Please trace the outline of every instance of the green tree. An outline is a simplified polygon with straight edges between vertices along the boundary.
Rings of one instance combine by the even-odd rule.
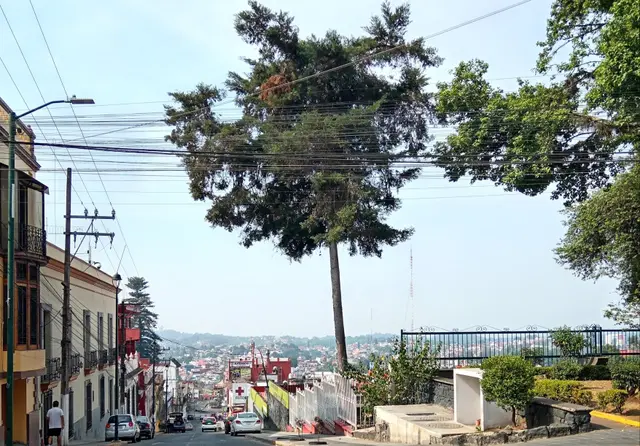
[[[166,138],[187,153],[183,159],[190,181],[190,191],[194,199],[212,201],[205,219],[214,227],[240,231],[242,244],[248,248],[261,241],[272,240],[278,250],[294,261],[328,247],[331,279],[337,363],[340,369],[347,363],[338,249],[341,245],[346,247],[350,255],[381,256],[383,247],[396,245],[410,237],[412,228],[395,228],[387,223],[387,217],[401,205],[395,192],[419,175],[420,168],[396,162],[425,155],[430,138],[426,126],[432,110],[424,69],[441,63],[434,50],[421,39],[407,41],[405,36],[410,20],[409,5],[393,8],[384,2],[380,16],[373,17],[361,36],[347,37],[330,30],[322,37],[301,37],[292,17],[286,12],[275,12],[254,1],[249,1],[249,8],[235,16],[235,29],[239,36],[257,50],[257,59],[245,58],[249,74],[230,73],[226,85],[243,114],[236,122],[225,122],[213,107],[226,96],[221,89],[201,84],[192,91],[170,93],[175,105],[166,107],[166,123],[174,128]],[[319,71],[342,67],[317,76]]]
[[[552,331],[551,335],[552,344],[561,351],[561,355],[565,358],[574,358],[580,356],[583,349],[587,344],[587,342],[582,333],[572,331],[571,327],[565,326],[556,328]]]
[[[135,326],[140,329],[141,338],[138,347],[138,351],[141,357],[148,358],[156,358],[159,354],[161,349],[158,343],[161,339],[156,333],[158,315],[153,310],[155,306],[147,290],[149,286],[147,281],[142,277],[129,277],[126,287],[130,290],[128,298],[123,299],[123,305],[136,305],[138,313],[134,319]]]
[[[634,167],[640,142],[640,109],[637,102],[637,92],[640,88],[640,0],[555,0],[548,23],[546,40],[539,43],[541,50],[537,65],[538,74],[554,75],[548,85],[521,81],[517,92],[507,93],[493,86],[484,78],[489,66],[481,61],[462,62],[454,71],[452,82],[439,84],[437,110],[439,122],[457,126],[457,132],[435,147],[436,162],[445,169],[445,176],[453,182],[470,175],[471,181],[488,180],[508,190],[534,196],[552,187],[552,199],[563,199],[568,208],[567,234],[557,251],[559,261],[584,279],[596,279],[605,276],[619,280],[622,304],[612,306],[604,314],[621,324],[638,323],[640,271],[637,260],[640,249],[640,238],[634,236],[640,220],[640,208],[637,204],[639,170]],[[565,59],[558,57],[561,49],[569,54]]]
[[[481,385],[486,400],[494,403],[503,409],[511,411],[513,427],[517,424],[516,416],[518,410],[524,410],[534,396],[535,374],[535,367],[530,362],[519,356],[496,356],[484,360],[481,365],[483,376],[481,380]]]

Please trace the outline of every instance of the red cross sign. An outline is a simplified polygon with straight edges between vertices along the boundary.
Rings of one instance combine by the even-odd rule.
[[[242,397],[242,396],[244,392],[243,388],[242,387],[238,387],[236,390],[236,392],[238,396],[238,397]]]

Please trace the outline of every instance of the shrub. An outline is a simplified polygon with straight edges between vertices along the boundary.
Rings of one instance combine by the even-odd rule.
[[[552,344],[561,351],[562,356],[566,358],[579,356],[586,344],[586,341],[582,333],[572,331],[570,327],[564,326],[555,329],[551,334]]]
[[[546,378],[551,378],[552,370],[554,369],[551,367],[544,366],[540,367],[535,367],[536,376],[543,376]]]
[[[597,404],[599,409],[605,411],[610,407],[608,406],[613,406],[613,412],[621,413],[625,402],[629,394],[626,391],[617,389],[612,389],[599,393],[597,396]]]
[[[591,391],[585,390],[583,384],[577,381],[573,381],[546,379],[536,380],[534,391],[535,395],[562,402],[568,402],[588,406],[592,403],[593,395]]]
[[[640,357],[621,357],[617,358],[613,358],[610,360],[608,365],[611,375],[612,382],[615,389],[625,390],[630,395],[634,395],[640,388]]]
[[[511,410],[513,426],[516,426],[516,414],[518,410],[524,410],[534,396],[535,374],[535,368],[530,362],[519,356],[494,356],[483,361],[481,367],[484,373],[481,382],[484,395],[487,401],[493,402],[505,410]]]
[[[566,359],[559,362],[552,367],[551,372],[551,378],[557,380],[577,380],[579,377],[582,370],[582,366],[572,359]]]
[[[585,365],[582,369],[579,375],[579,379],[587,381],[596,380],[611,380],[611,373],[607,365]]]

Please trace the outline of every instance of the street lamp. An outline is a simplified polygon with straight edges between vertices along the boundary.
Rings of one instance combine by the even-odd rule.
[[[17,124],[20,119],[37,111],[53,104],[64,103],[83,105],[96,103],[91,99],[79,99],[74,96],[65,100],[51,101],[18,115],[12,110],[9,114],[9,143],[8,166],[8,207],[9,211],[8,222],[7,249],[7,333],[7,397],[6,444],[13,444],[13,421],[14,379],[14,306],[15,284],[14,270],[15,256],[15,196],[17,187],[15,169],[15,155]]]
[[[115,395],[116,401],[114,407],[116,418],[114,429],[114,441],[119,441],[119,422],[118,417],[120,401],[119,393],[118,372],[118,363],[117,363],[119,348],[118,326],[119,322],[118,315],[118,295],[120,291],[120,286],[122,278],[118,272],[112,278],[113,283],[116,288],[115,299],[115,319],[116,323],[115,332],[115,350],[116,354],[114,359],[115,365],[114,381],[115,385],[113,397]]]

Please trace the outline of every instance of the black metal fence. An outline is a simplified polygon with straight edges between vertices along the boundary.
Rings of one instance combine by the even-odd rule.
[[[429,344],[436,353],[442,369],[447,369],[478,364],[485,358],[502,355],[522,355],[529,358],[536,358],[539,365],[551,365],[562,358],[561,352],[553,343],[552,338],[553,330],[540,330],[534,326],[530,326],[523,330],[512,331],[507,329],[497,330],[478,325],[475,330],[463,331],[456,330],[444,331],[432,327],[423,328],[418,331],[401,331],[401,340],[410,345],[420,342]],[[571,331],[583,336],[585,342],[578,358],[588,358],[625,355],[640,355],[640,329],[603,329],[598,326],[575,328]]]

